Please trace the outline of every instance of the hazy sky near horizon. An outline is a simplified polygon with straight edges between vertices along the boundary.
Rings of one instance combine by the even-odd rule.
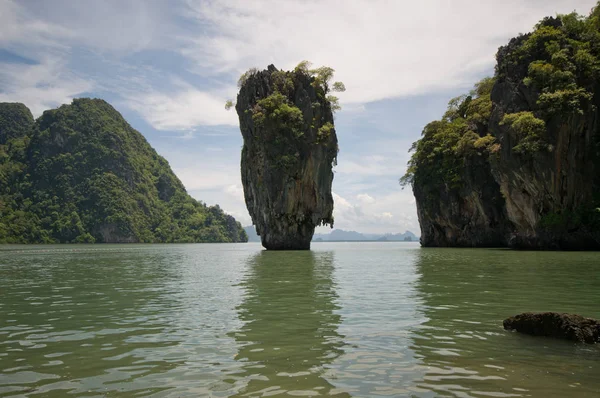
[[[340,151],[333,184],[336,228],[372,233],[419,231],[414,198],[410,189],[402,190],[397,179],[404,173],[411,143],[419,138],[423,125],[441,116],[450,98],[468,91],[481,77],[493,74],[496,49],[518,34],[528,32],[543,16],[576,11],[587,15],[597,0],[510,0],[500,1],[432,0],[408,1],[372,0],[327,0],[293,1],[271,0],[174,1],[116,0],[89,1],[0,0],[0,102],[24,102],[35,116],[78,97],[96,97],[106,99],[167,159],[192,196],[209,204],[218,204],[245,225],[252,223],[244,204],[239,168],[242,141],[235,112],[224,110],[225,99],[235,98],[237,78],[250,67],[264,68],[271,63],[282,69],[290,69],[303,60],[310,60],[315,66],[326,65],[336,69],[336,79],[344,82],[348,91],[340,95],[343,109],[335,115]]]

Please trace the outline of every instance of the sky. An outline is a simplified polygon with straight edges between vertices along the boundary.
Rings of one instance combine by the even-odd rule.
[[[340,150],[333,183],[335,228],[371,233],[419,232],[415,201],[410,188],[402,189],[397,180],[404,174],[411,144],[420,137],[423,126],[442,115],[450,98],[469,91],[479,79],[493,74],[496,50],[512,37],[529,31],[544,16],[575,11],[587,15],[597,0],[421,0],[417,1],[385,0],[218,0],[98,0],[0,0],[0,102],[23,102],[37,118],[45,110],[65,104],[78,97],[105,98],[165,157],[192,196],[210,205],[217,204],[245,225],[252,224],[243,199],[239,165],[242,142],[236,112],[224,110],[225,101],[237,95],[237,78],[250,67],[290,69],[303,60],[332,67],[347,90],[339,95],[342,109],[334,116]]]

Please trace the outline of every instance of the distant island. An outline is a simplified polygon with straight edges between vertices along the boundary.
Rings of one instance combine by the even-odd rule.
[[[365,234],[354,231],[347,231],[339,229],[334,229],[330,234],[314,234],[312,242],[324,242],[371,241],[377,241],[386,242],[384,241],[396,242],[400,241],[405,242],[419,241],[419,237],[410,231],[394,234]],[[249,242],[260,242],[260,237],[256,233],[255,226],[247,226],[243,228],[247,234]]]
[[[588,18],[575,13],[543,18],[531,33],[519,35],[497,51],[495,75],[478,82],[471,92],[451,100],[443,117],[425,126],[421,139],[413,144],[408,170],[401,182],[412,186],[416,201],[424,246],[479,247],[507,247],[525,249],[600,250],[600,46],[600,8],[596,7]]]
[[[36,121],[25,105],[17,103],[0,103],[0,243],[94,243],[231,242],[246,242],[247,236],[239,222],[216,206],[208,206],[190,196],[165,159],[158,154],[138,131],[134,130],[114,108],[102,99],[74,99],[72,104],[46,111]]]

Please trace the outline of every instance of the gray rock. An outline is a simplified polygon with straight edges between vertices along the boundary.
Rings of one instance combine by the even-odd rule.
[[[271,64],[267,70],[251,72],[242,83],[237,98],[236,109],[244,142],[241,160],[241,171],[246,205],[264,247],[277,250],[308,249],[316,226],[328,224],[333,226],[333,199],[331,191],[333,176],[332,168],[338,153],[337,139],[334,128],[325,135],[319,132],[320,128],[328,123],[334,124],[331,105],[326,99],[323,92],[313,87],[313,77],[300,71],[280,72]],[[256,103],[268,97],[276,91],[283,93],[288,104],[299,108],[303,119],[295,124],[295,130],[286,127],[289,120],[277,119]],[[253,116],[258,112],[265,113],[265,122],[259,124]],[[279,87],[282,78],[288,79],[285,88]]]

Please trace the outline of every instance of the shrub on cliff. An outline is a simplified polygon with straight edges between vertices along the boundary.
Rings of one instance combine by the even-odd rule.
[[[409,162],[407,171],[400,181],[403,186],[415,183],[420,183],[425,187],[431,187],[434,192],[441,184],[456,188],[460,187],[466,158],[474,156],[488,156],[489,152],[493,148],[494,138],[487,133],[487,126],[492,106],[490,95],[494,82],[492,78],[485,78],[476,84],[470,94],[454,98],[449,101],[448,108],[442,119],[427,124],[422,133],[422,138],[414,143],[410,149],[413,153]]]

